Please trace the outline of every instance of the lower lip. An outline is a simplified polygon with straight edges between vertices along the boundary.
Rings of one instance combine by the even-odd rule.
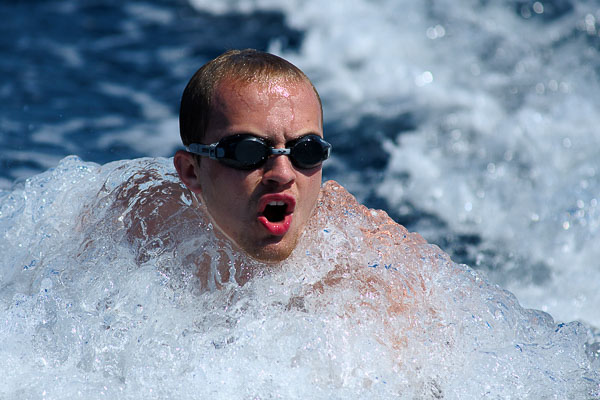
[[[292,215],[290,214],[285,216],[283,221],[275,222],[270,222],[267,218],[263,216],[259,216],[258,219],[262,224],[269,232],[270,234],[278,236],[282,236],[286,234],[290,227],[292,220]]]

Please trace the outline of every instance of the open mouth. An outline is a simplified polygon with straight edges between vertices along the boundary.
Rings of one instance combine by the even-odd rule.
[[[295,207],[295,200],[293,196],[281,194],[270,194],[262,197],[259,209],[258,221],[266,228],[269,233],[279,236],[284,235],[289,229],[292,221],[292,217]]]
[[[274,201],[267,204],[264,210],[263,214],[269,222],[280,222],[284,220],[286,213],[287,209],[287,205],[282,201]]]

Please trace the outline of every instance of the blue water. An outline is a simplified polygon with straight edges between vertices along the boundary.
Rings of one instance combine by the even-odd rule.
[[[76,154],[87,160],[99,163],[148,155],[170,156],[178,146],[178,130],[174,119],[178,111],[178,101],[188,79],[199,66],[229,48],[250,47],[266,50],[271,39],[279,38],[291,48],[298,47],[303,33],[285,26],[283,14],[274,12],[257,12],[250,16],[233,13],[221,16],[194,10],[188,3],[180,1],[133,2],[87,1],[50,1],[46,2],[1,2],[0,13],[4,21],[0,43],[2,58],[0,62],[1,124],[0,176],[4,189],[17,178],[27,177],[53,166],[66,155]],[[151,146],[139,146],[130,136],[137,131],[144,139],[153,141]]]
[[[228,48],[252,47],[281,53],[303,68],[317,84],[324,100],[326,133],[335,146],[335,161],[325,167],[325,176],[340,181],[367,205],[387,210],[396,220],[442,246],[457,261],[489,271],[493,279],[518,291],[516,283],[543,287],[577,257],[575,276],[590,268],[598,275],[597,252],[587,244],[597,236],[598,142],[597,126],[599,49],[597,1],[511,2],[494,3],[466,0],[449,6],[444,2],[418,4],[382,2],[380,7],[359,1],[351,7],[335,2],[321,7],[318,3],[270,2],[137,1],[124,3],[107,1],[3,2],[0,7],[4,23],[0,37],[0,185],[1,189],[53,166],[70,153],[98,163],[144,156],[170,156],[179,146],[177,118],[179,96],[189,77],[203,63]],[[562,319],[581,318],[600,326],[600,314],[580,309],[597,298],[594,284],[581,299],[581,287],[563,289],[569,304],[551,304],[540,295],[527,304],[559,314]]]
[[[200,65],[229,48],[251,47],[280,53],[304,70],[319,88],[325,110],[325,134],[334,146],[334,155],[323,171],[326,179],[336,179],[368,207],[385,209],[393,219],[447,251],[455,262],[464,263],[486,274],[491,280],[510,290],[524,306],[549,312],[558,322],[582,321],[590,355],[597,357],[600,321],[600,248],[596,245],[600,235],[600,137],[596,127],[600,125],[600,2],[583,0],[525,1],[442,0],[434,2],[392,1],[279,1],[271,0],[214,2],[206,0],[141,1],[78,1],[0,2],[0,140],[0,197],[5,203],[9,192],[26,186],[31,178],[55,166],[69,154],[97,164],[142,157],[169,157],[180,147],[177,119],[179,97],[188,79]]]

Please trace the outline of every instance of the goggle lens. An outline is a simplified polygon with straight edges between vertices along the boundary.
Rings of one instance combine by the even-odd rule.
[[[308,169],[318,165],[327,158],[329,154],[327,148],[326,150],[321,142],[321,138],[315,135],[316,139],[312,137],[305,137],[295,143],[291,148],[291,154],[290,156],[293,164],[300,168]]]
[[[263,162],[268,158],[268,149],[262,141],[244,139],[229,143],[224,157],[218,160],[229,166],[240,169],[253,169],[255,164],[256,165]]]

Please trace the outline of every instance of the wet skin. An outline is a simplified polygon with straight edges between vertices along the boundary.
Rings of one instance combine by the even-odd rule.
[[[322,171],[320,166],[309,169],[295,168],[287,156],[273,156],[260,168],[250,171],[237,170],[207,158],[202,158],[199,166],[190,153],[180,151],[175,155],[174,162],[180,178],[190,190],[200,196],[214,222],[224,234],[251,256],[261,261],[276,262],[287,258],[294,249],[306,223],[313,213],[321,185]],[[280,80],[265,82],[242,83],[225,80],[216,86],[209,122],[203,144],[215,143],[224,137],[240,133],[250,134],[266,139],[276,148],[284,148],[287,142],[309,134],[323,135],[320,104],[311,85],[306,82],[287,82]],[[270,214],[273,205],[279,205],[275,217]]]

